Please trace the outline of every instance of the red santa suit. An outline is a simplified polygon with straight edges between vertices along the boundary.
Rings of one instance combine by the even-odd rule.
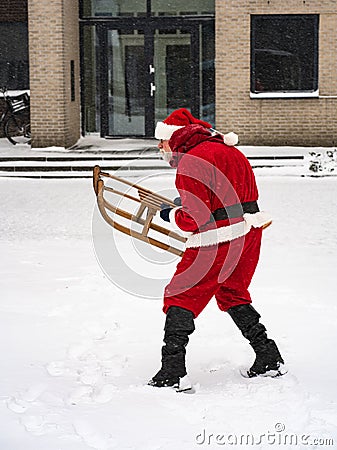
[[[262,230],[270,221],[270,217],[256,208],[258,193],[254,173],[247,158],[235,147],[226,145],[222,136],[215,134],[199,120],[200,124],[192,124],[185,126],[177,126],[169,141],[169,145],[172,151],[171,165],[177,169],[176,186],[180,196],[182,206],[174,209],[170,213],[170,222],[188,235],[185,252],[170,283],[166,286],[164,296],[164,313],[171,306],[178,306],[190,310],[196,318],[214,295],[220,309],[226,311],[233,306],[252,302],[248,289],[259,258]],[[246,211],[244,207],[256,204],[252,212]],[[229,218],[223,218],[222,213],[228,211]],[[220,219],[215,215],[220,211]]]

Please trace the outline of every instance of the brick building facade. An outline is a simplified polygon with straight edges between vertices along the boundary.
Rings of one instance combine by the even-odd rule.
[[[164,6],[151,10],[146,9],[151,2],[144,2],[144,8],[136,12],[131,1],[106,0],[98,2],[93,0],[2,0],[0,7],[0,23],[27,23],[29,31],[29,84],[31,99],[32,146],[37,147],[56,146],[69,147],[76,143],[81,133],[95,132],[105,136],[121,136],[121,129],[125,136],[151,136],[155,121],[164,117],[176,105],[189,107],[195,115],[207,120],[215,120],[216,128],[223,131],[234,130],[240,135],[240,145],[274,145],[335,146],[337,141],[337,9],[335,0],[289,0],[286,5],[280,0],[257,0],[253,1],[233,0],[175,0],[170,3],[171,10],[166,11]],[[304,35],[295,35],[290,39],[298,39],[300,51],[293,51],[290,43],[288,48],[278,47],[279,43],[261,39],[261,21],[267,18],[275,18],[274,26],[285,18],[308,19],[309,27],[313,18],[313,27],[307,36],[313,48],[306,49]],[[263,75],[266,88],[257,87],[259,82],[258,73],[258,60],[270,62],[271,71]],[[270,89],[270,83],[277,73],[282,73],[284,85]],[[287,85],[287,75],[292,79],[292,84]],[[306,87],[304,82],[308,79],[312,86]],[[312,60],[312,67],[307,66],[307,60]],[[260,42],[254,41],[259,33]],[[144,75],[139,71],[144,65]]]
[[[255,145],[332,146],[337,144],[337,7],[336,1],[320,0],[289,0],[286,4],[280,0],[257,0],[248,2],[243,0],[216,1],[216,116],[219,129],[236,129],[243,144]],[[251,57],[250,46],[250,19],[252,14],[315,14],[319,15],[319,42],[318,75],[319,94],[312,98],[250,98],[249,86]]]

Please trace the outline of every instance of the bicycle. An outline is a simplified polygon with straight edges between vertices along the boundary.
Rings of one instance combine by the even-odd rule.
[[[6,88],[1,88],[0,90],[5,101],[5,109],[1,115],[0,119],[0,123],[3,127],[5,136],[13,145],[20,144],[30,144],[31,140],[31,136],[29,116],[30,110],[30,99],[28,94],[26,93],[16,96],[9,96]]]

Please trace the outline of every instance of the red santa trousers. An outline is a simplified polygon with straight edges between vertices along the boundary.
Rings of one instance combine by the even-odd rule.
[[[262,228],[253,228],[245,236],[216,245],[196,248],[187,248],[181,260],[178,264],[174,276],[165,289],[163,310],[165,314],[170,306],[178,306],[193,312],[195,317],[199,315],[214,295],[220,310],[225,311],[232,307],[237,305],[251,303],[251,299],[248,289],[259,259],[262,233]]]

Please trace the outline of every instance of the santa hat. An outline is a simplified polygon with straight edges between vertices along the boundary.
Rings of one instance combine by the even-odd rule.
[[[171,113],[165,120],[161,122],[157,122],[155,133],[155,138],[159,140],[169,140],[174,132],[183,127],[193,124],[197,124],[205,127],[209,129],[216,134],[221,134],[223,138],[225,144],[231,146],[236,145],[238,141],[238,136],[232,132],[225,134],[220,133],[213,129],[211,124],[196,118],[185,108],[181,108]]]
[[[181,108],[171,113],[165,120],[161,122],[157,122],[155,133],[155,139],[169,140],[175,131],[188,125],[195,124],[201,125],[207,128],[211,128],[212,125],[204,121],[198,119],[193,116],[186,108]]]

